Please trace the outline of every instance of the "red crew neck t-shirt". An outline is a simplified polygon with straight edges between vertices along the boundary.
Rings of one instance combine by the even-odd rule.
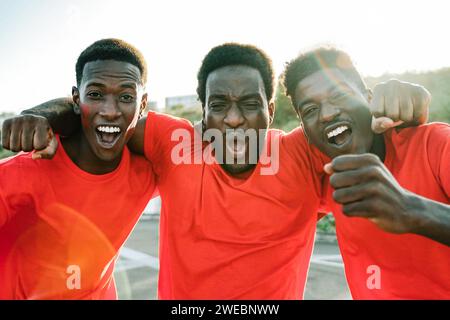
[[[393,234],[384,231],[367,219],[346,217],[342,212],[342,206],[332,201],[332,188],[328,188],[328,196],[336,221],[336,232],[345,267],[346,276],[353,299],[450,299],[450,247],[444,245],[425,237],[413,234]],[[450,125],[441,123],[431,123],[417,127],[402,129],[401,131],[391,130],[385,134],[386,155],[384,163],[403,188],[422,196],[446,204],[450,204]]]
[[[260,160],[253,172],[243,177],[233,177],[227,174],[208,151],[204,157],[200,156],[208,149],[202,144],[197,149],[194,136],[201,139],[189,122],[162,114],[149,112],[145,132],[145,155],[154,165],[158,188],[162,199],[162,208],[160,224],[160,254],[159,299],[302,299],[313,244],[320,196],[323,163],[318,156],[319,152],[310,148],[301,130],[297,129],[288,134],[275,130],[268,130],[266,148],[272,156],[279,150],[279,165],[277,170],[273,160],[271,173],[262,174],[264,168],[270,168]],[[176,155],[188,160],[183,163],[175,162]],[[278,138],[279,148],[273,142]]]
[[[113,172],[102,175],[89,174],[76,166],[67,155],[61,143],[53,160],[31,160],[31,153],[22,153],[11,158],[0,161],[0,299],[117,299],[113,276],[114,265],[120,249],[136,224],[142,212],[155,190],[154,174],[150,164],[145,158],[132,155],[125,147],[119,166]]]

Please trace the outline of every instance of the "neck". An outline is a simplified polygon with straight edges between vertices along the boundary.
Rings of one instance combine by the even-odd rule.
[[[100,175],[109,173],[115,170],[119,166],[121,159],[121,153],[117,158],[112,161],[105,161],[99,158],[95,155],[85,137],[85,136],[81,129],[79,132],[72,136],[67,138],[61,138],[61,142],[66,152],[71,160],[81,169],[91,174]]]
[[[385,159],[385,145],[384,138],[383,134],[375,134],[373,140],[371,150],[370,148],[370,153],[372,153],[378,156],[383,163]]]

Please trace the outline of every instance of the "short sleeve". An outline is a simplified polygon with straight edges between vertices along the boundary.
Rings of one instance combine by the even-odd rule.
[[[314,184],[311,187],[316,193],[319,198],[323,198],[326,184],[328,178],[323,169],[324,165],[331,161],[314,146],[309,143],[301,127],[299,127],[284,136],[283,139],[284,146],[294,160],[299,174],[309,177],[308,181],[310,181]]]
[[[0,229],[8,220],[8,216],[9,216],[6,202],[4,198],[3,191],[0,185]]]
[[[436,123],[434,124],[430,124],[430,130],[427,147],[428,153],[428,159],[434,174],[440,185],[446,194],[448,199],[450,199],[450,125],[442,123]]]
[[[161,175],[162,174],[175,164],[171,157],[173,149],[177,144],[182,136],[185,139],[191,139],[194,133],[192,124],[187,120],[160,113],[150,111],[147,116],[144,135],[144,154],[147,159],[152,162],[156,174]]]

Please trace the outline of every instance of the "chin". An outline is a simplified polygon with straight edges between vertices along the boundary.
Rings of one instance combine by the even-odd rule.
[[[256,165],[254,164],[221,164],[222,168],[227,172],[231,174],[238,174],[246,172],[253,169]]]
[[[101,150],[101,151],[96,152],[96,156],[102,161],[106,162],[110,162],[116,160],[117,160],[117,158],[121,157],[122,152],[111,150],[105,151]],[[123,150],[122,148],[121,150]]]

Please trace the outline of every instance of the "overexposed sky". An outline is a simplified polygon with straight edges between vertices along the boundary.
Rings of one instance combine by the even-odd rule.
[[[1,99],[0,112],[9,111],[17,112],[52,98],[70,95],[72,86],[75,82],[75,62],[80,52],[94,41],[108,37],[122,38],[139,48],[147,59],[149,70],[148,92],[151,100],[158,100],[159,107],[163,107],[164,97],[195,93],[197,71],[204,56],[212,46],[231,41],[255,44],[266,51],[272,58],[278,75],[282,72],[284,63],[296,56],[299,51],[321,44],[329,43],[339,46],[350,54],[363,75],[379,75],[385,72],[421,71],[450,66],[450,14],[445,0],[334,0],[273,0],[269,1],[231,0],[146,0],[0,0],[0,93]]]

